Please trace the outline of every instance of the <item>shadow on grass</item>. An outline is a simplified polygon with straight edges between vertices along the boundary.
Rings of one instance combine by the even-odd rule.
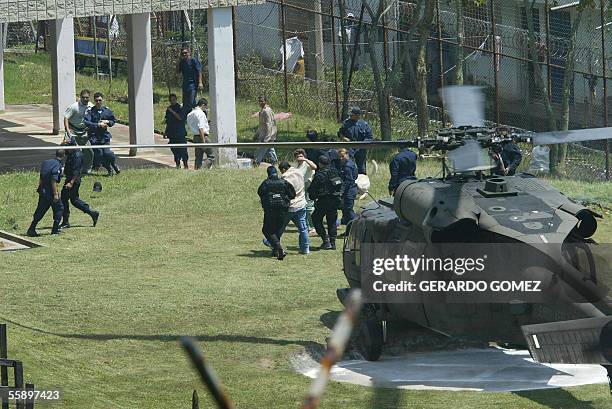
[[[179,342],[184,336],[188,336],[200,342],[231,342],[285,346],[290,345],[298,345],[303,347],[309,352],[319,352],[323,350],[324,346],[313,341],[301,340],[289,340],[250,336],[225,334],[221,335],[167,335],[155,334],[149,335],[127,334],[88,334],[62,333],[50,331],[22,324],[0,317],[1,321],[38,333],[62,338],[98,341],[126,340],[145,341],[172,342]]]
[[[568,391],[563,389],[546,389],[548,390],[524,391],[513,392],[513,394],[522,397],[549,408],[562,408],[567,409],[571,408],[582,409],[586,409],[593,408],[592,401],[583,401],[578,399]]]
[[[250,253],[242,254],[238,254],[239,257],[256,258],[272,258],[272,255],[271,250],[250,250]]]

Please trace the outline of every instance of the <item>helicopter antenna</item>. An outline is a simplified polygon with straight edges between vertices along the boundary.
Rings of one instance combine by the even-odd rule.
[[[303,409],[316,409],[319,405],[323,394],[330,377],[330,371],[333,366],[343,355],[346,345],[348,342],[354,325],[358,318],[359,313],[363,304],[361,290],[355,289],[348,294],[345,311],[341,314],[336,323],[328,344],[327,350],[321,360],[321,367],[318,376],[314,379],[310,390],[301,407]]]

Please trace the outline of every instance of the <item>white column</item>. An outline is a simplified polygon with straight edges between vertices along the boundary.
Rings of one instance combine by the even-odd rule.
[[[150,13],[141,13],[136,14],[126,15],[128,46],[128,93],[129,115],[129,138],[131,144],[154,144],[153,86]],[[130,152],[130,156],[136,156],[137,149],[133,148]]]
[[[4,72],[3,63],[4,41],[4,33],[3,24],[0,23],[0,111],[5,111],[4,84]]]
[[[223,7],[219,8],[209,8],[207,13],[208,31],[208,58],[211,120],[211,136],[213,141],[220,143],[237,143],[237,136],[233,49],[232,12],[232,7]],[[222,167],[237,167],[237,150],[233,148],[222,148],[216,154],[217,164]]]
[[[63,114],[66,108],[75,101],[76,88],[75,81],[74,35],[74,25],[73,18],[64,18],[62,19],[51,20],[50,24],[51,42],[51,51],[52,61],[51,65],[52,75],[53,124],[53,130],[54,134],[58,134],[63,128]]]

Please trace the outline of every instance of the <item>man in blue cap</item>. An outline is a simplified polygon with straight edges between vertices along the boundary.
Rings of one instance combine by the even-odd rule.
[[[372,129],[370,127],[367,122],[361,119],[362,112],[360,108],[356,106],[351,109],[349,118],[345,120],[337,134],[344,142],[352,142],[357,141],[361,142],[365,141],[369,141],[373,139]],[[354,157],[359,174],[367,174],[366,171],[367,151],[364,149],[356,149],[352,155]]]
[[[398,154],[396,154],[389,164],[390,173],[391,177],[388,185],[389,193],[390,195],[394,195],[395,191],[403,181],[410,179],[415,179],[417,156],[408,146],[402,147]]]
[[[65,151],[61,149],[56,151],[55,158],[44,161],[41,166],[38,189],[39,198],[37,207],[33,216],[32,222],[26,233],[28,237],[40,237],[36,230],[37,225],[51,207],[53,214],[53,225],[51,234],[60,234],[60,222],[62,217],[63,209],[61,200],[59,184],[62,176],[62,162],[65,156]]]
[[[101,164],[107,171],[109,176],[113,176],[113,169],[116,174],[120,174],[120,170],[117,165],[115,155],[109,147],[112,137],[108,129],[115,125],[116,120],[111,109],[103,104],[103,94],[99,92],[94,94],[94,106],[88,109],[84,118],[85,123],[88,127],[90,140],[92,145],[107,146],[98,149],[94,149],[94,169],[99,168]]]
[[[287,181],[279,177],[277,169],[273,166],[267,168],[268,178],[259,186],[258,191],[264,213],[264,218],[262,232],[267,240],[273,248],[273,255],[279,260],[283,260],[286,254],[281,245],[280,239],[291,201],[297,196],[294,187]]]
[[[93,226],[96,226],[99,216],[99,212],[92,210],[88,204],[80,198],[79,191],[81,183],[81,179],[83,156],[81,149],[67,150],[64,170],[65,176],[65,182],[61,192],[61,199],[63,207],[63,218],[60,227],[62,229],[70,227],[69,219],[70,215],[70,204],[91,217],[93,222]],[[78,145],[74,137],[69,137],[64,140],[63,145],[74,146]]]

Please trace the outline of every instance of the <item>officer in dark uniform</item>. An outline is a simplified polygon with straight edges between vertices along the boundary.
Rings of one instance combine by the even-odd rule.
[[[403,147],[394,157],[390,163],[389,166],[391,176],[388,187],[390,195],[394,195],[395,191],[403,181],[410,179],[415,179],[417,156],[409,147]]]
[[[283,260],[286,254],[281,245],[280,239],[291,200],[295,198],[296,194],[294,187],[287,181],[279,177],[277,170],[273,165],[267,168],[268,178],[259,186],[258,191],[264,213],[264,218],[262,231],[265,237],[273,249],[273,256],[276,256],[278,260]]]
[[[338,136],[345,142],[354,141],[369,141],[373,139],[372,130],[368,124],[368,123],[361,119],[362,112],[359,107],[353,107],[351,110],[349,119],[345,120],[342,126],[338,132]],[[364,149],[356,149],[352,155],[355,160],[359,174],[367,174],[366,171],[367,151]]]
[[[78,209],[87,214],[92,218],[93,226],[96,226],[99,216],[99,212],[92,210],[88,204],[79,198],[79,190],[81,182],[81,173],[83,158],[82,150],[68,150],[66,156],[66,161],[64,169],[65,178],[65,182],[61,192],[61,199],[63,207],[63,219],[60,228],[69,228],[70,203]],[[64,141],[64,145],[76,146],[77,144],[75,139],[72,137]]]
[[[324,149],[316,148],[306,148],[305,150],[307,158],[316,163],[321,155],[325,155],[328,153]],[[313,130],[309,130],[306,135],[307,139],[311,142],[318,142],[318,135],[317,131]]]
[[[355,200],[357,195],[357,186],[356,182],[358,175],[358,171],[356,166],[352,159],[351,159],[347,150],[345,148],[338,150],[338,154],[342,163],[342,170],[340,174],[343,182],[342,193],[342,215],[341,224],[348,226],[345,234],[348,234],[350,230],[350,222],[356,218],[356,215],[353,209]]]
[[[95,105],[86,112],[84,121],[88,128],[89,132],[90,141],[92,145],[101,145],[99,146],[110,145],[112,136],[107,129],[115,125],[116,120],[112,111],[108,107],[103,105],[103,94],[98,92],[94,94],[94,99]],[[108,146],[105,148],[94,149],[94,169],[98,169],[102,165],[107,171],[109,176],[113,176],[113,171],[118,174],[121,172],[117,165],[115,155]]]
[[[494,172],[496,175],[507,176],[515,176],[516,170],[522,161],[522,154],[521,150],[517,144],[510,140],[504,140],[502,144],[501,148],[494,149],[492,156],[497,165],[497,167]]]
[[[176,94],[170,94],[169,96],[170,106],[166,109],[165,118],[166,128],[164,133],[164,137],[169,139],[170,144],[186,144],[186,131],[185,127],[187,114],[183,106],[178,103]],[[172,153],[173,152],[176,168],[179,169],[182,161],[184,168],[188,170],[188,152],[187,148],[171,148]]]
[[[342,186],[342,181],[335,167],[331,166],[329,157],[325,155],[321,155],[318,161],[318,167],[308,191],[311,199],[315,200],[315,209],[312,215],[313,223],[318,234],[323,240],[321,248],[327,250],[331,250],[336,248],[335,241],[337,234],[337,227],[336,222],[338,213],[337,211],[341,204]],[[327,227],[327,232],[323,224],[323,217],[326,217]]]
[[[60,149],[56,151],[55,159],[46,160],[41,164],[39,183],[37,191],[39,195],[38,205],[33,216],[33,220],[26,234],[30,237],[36,237],[40,236],[35,229],[37,225],[51,207],[53,214],[53,225],[51,234],[60,234],[60,223],[63,211],[59,185],[62,175],[62,162],[65,156],[65,151]]]

